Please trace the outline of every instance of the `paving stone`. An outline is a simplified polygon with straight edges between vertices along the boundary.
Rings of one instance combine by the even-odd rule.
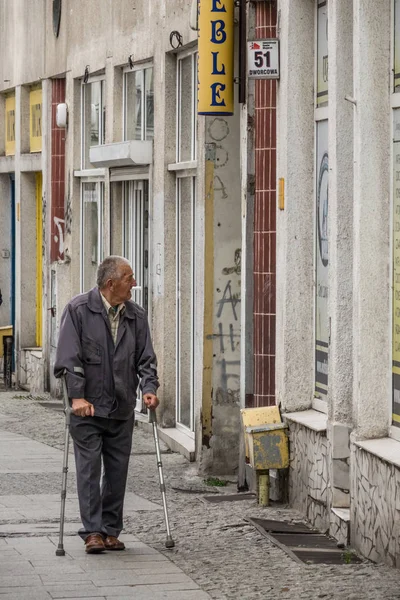
[[[81,584],[82,585],[77,584],[77,585],[68,584],[58,585],[45,585],[44,587],[46,591],[50,594],[53,599],[72,598],[103,597],[101,593],[104,593],[94,586],[87,583]]]
[[[15,590],[15,588],[8,588],[6,591],[4,587],[0,589],[0,594],[1,600],[51,600],[51,595],[42,588],[30,588],[24,589]]]
[[[209,600],[210,596],[206,593],[200,590],[189,590],[179,591],[175,590],[170,592],[166,591],[157,592],[152,590],[151,593],[151,600]],[[106,596],[106,599],[119,600],[132,600],[133,597],[136,600],[149,600],[150,597],[147,585],[146,588],[138,592],[138,587],[135,587],[130,595]]]
[[[9,576],[0,575],[0,594],[1,592],[1,588],[22,587],[27,587],[36,586],[41,583],[40,576],[33,574],[31,575]]]
[[[196,591],[200,591],[198,586],[193,581],[190,583],[171,583],[155,584],[131,586],[123,586],[105,587],[101,588],[101,591],[106,597],[113,598],[120,596],[125,596],[137,598],[141,593],[145,599],[153,600],[154,594],[159,593],[159,594],[168,592],[172,593],[179,592],[186,593]]]
[[[0,573],[1,575],[14,576],[34,574],[38,574],[37,570],[35,570],[33,566],[27,561],[23,562],[19,561],[14,563],[7,562],[6,564],[1,560]]]

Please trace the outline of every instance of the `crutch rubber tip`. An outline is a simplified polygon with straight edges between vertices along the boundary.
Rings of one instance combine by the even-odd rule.
[[[65,550],[62,548],[57,548],[56,552],[56,556],[65,556]]]
[[[170,548],[169,549],[174,547],[175,546],[175,542],[171,539],[167,539],[165,543],[166,548]]]

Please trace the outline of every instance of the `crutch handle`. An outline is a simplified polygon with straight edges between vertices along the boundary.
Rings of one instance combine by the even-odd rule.
[[[157,423],[156,409],[150,409],[149,412],[149,423]]]

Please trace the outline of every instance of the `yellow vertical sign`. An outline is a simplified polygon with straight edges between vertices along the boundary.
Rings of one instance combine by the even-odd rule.
[[[233,115],[234,109],[234,0],[199,0],[198,77],[198,114],[205,115]]]
[[[15,155],[15,95],[7,96],[5,102],[6,123],[5,132],[5,152],[6,156]]]
[[[30,92],[30,152],[41,152],[42,148],[42,89],[35,89]]]
[[[36,173],[36,346],[41,348],[42,344],[42,278],[43,258],[42,254],[43,244],[43,230],[42,207],[42,173]]]

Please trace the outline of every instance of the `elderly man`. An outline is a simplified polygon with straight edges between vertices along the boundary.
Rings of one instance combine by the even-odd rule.
[[[74,297],[65,308],[62,316],[54,371],[57,378],[65,373],[68,392],[72,408],[70,430],[74,443],[79,503],[83,527],[79,532],[85,543],[87,553],[97,553],[107,550],[124,550],[125,546],[118,538],[123,526],[123,506],[134,423],[134,412],[139,379],[145,405],[152,411],[159,405],[156,393],[158,386],[157,363],[150,336],[146,312],[131,300],[131,288],[136,285],[131,266],[127,260],[118,256],[109,256],[99,266],[97,276],[97,286],[88,292]],[[103,466],[103,478],[100,486],[102,462]]]

